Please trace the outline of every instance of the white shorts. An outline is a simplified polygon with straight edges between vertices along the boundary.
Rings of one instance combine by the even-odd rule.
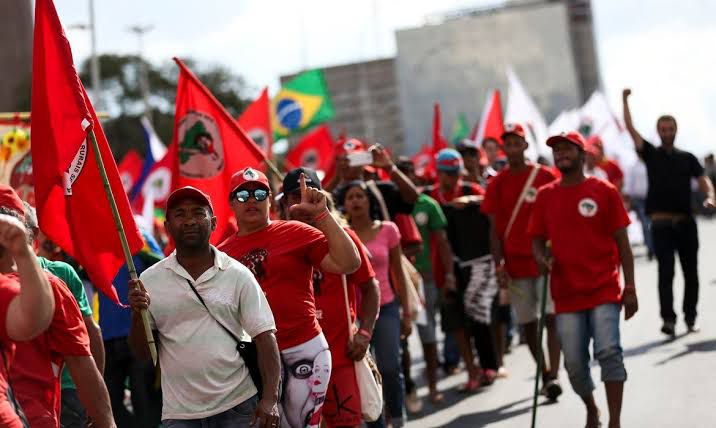
[[[515,311],[518,323],[522,325],[537,321],[539,316],[542,292],[541,288],[544,284],[543,277],[536,277],[532,278],[526,278],[512,279],[509,287],[511,303]],[[547,296],[545,314],[554,314],[554,305],[548,288],[546,295]]]

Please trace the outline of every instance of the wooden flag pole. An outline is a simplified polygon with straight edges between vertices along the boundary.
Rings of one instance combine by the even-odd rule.
[[[138,278],[126,235],[114,196],[111,189],[95,135],[94,130],[90,128],[89,133],[90,139],[105,191],[108,200],[112,211],[115,224],[120,240],[128,268],[129,275],[132,280],[137,280]],[[157,361],[157,351],[149,320],[149,315],[147,310],[142,310],[141,315],[147,341],[153,363],[156,367]]]
[[[284,176],[278,169],[274,162],[269,159],[266,157],[264,157],[264,162],[275,175],[283,182]]]

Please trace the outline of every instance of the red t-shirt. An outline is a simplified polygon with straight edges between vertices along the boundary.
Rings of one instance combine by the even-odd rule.
[[[621,291],[619,275],[619,253],[613,236],[616,231],[629,225],[630,221],[618,191],[610,183],[590,176],[582,183],[572,186],[563,186],[557,181],[547,184],[539,190],[529,223],[528,233],[532,236],[550,240],[552,245],[553,265],[551,273],[551,292],[557,313],[572,312],[589,309],[608,302],[617,303],[621,301]]]
[[[243,236],[234,235],[222,243],[218,248],[248,267],[253,273],[265,294],[276,321],[278,346],[281,350],[293,347],[306,342],[319,334],[321,330],[317,319],[312,280],[313,268],[318,267],[328,252],[328,244],[324,234],[315,228],[301,222],[276,220],[262,230]]]
[[[555,180],[555,176],[546,168],[540,165],[533,165],[539,168],[534,180],[527,193],[506,239],[505,232],[513,212],[515,206],[532,171],[532,167],[520,172],[512,172],[508,167],[504,169],[489,183],[481,207],[483,213],[494,216],[495,225],[498,236],[503,242],[503,252],[506,271],[513,278],[529,278],[538,276],[538,268],[533,256],[532,250],[531,239],[527,233],[528,223],[537,192],[540,187]]]
[[[4,364],[0,367],[0,427],[22,428],[22,424],[9,401],[6,399],[8,387],[8,372],[9,368],[13,363],[13,358],[15,351],[15,344],[8,336],[6,323],[7,317],[7,313],[10,302],[19,295],[20,287],[16,279],[5,275],[0,275],[0,351],[4,360],[0,360],[0,364]]]
[[[442,192],[440,189],[439,183],[436,183],[429,192],[429,196],[436,200],[441,205],[445,204],[459,197],[467,195],[484,195],[485,191],[479,184],[472,182],[460,180],[455,188],[448,192]],[[465,188],[470,188],[470,193],[464,192]]]
[[[604,158],[599,164],[599,167],[605,171],[607,175],[609,182],[615,186],[623,184],[624,175],[621,169],[617,163],[612,160]]]
[[[361,260],[361,265],[355,272],[347,276],[347,291],[352,324],[348,326],[345,300],[341,276],[333,273],[325,273],[318,269],[314,269],[313,276],[313,282],[318,320],[331,350],[333,367],[350,365],[354,362],[347,357],[347,346],[349,338],[349,328],[352,328],[356,318],[357,308],[356,289],[376,276],[370,262],[364,246],[356,234],[346,227],[346,231],[358,249]]]
[[[59,424],[61,398],[60,393],[60,377],[64,363],[64,356],[91,356],[89,338],[80,309],[73,295],[65,283],[54,275],[46,272],[54,295],[55,309],[49,328],[30,342],[16,342],[16,357],[11,368],[10,377],[16,396],[32,427],[46,428],[56,428]]]

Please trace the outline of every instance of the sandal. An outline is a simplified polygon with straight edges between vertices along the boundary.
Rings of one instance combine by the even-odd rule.
[[[469,379],[468,382],[461,386],[458,390],[459,393],[472,393],[479,389],[482,386],[479,378],[475,378],[473,379]]]

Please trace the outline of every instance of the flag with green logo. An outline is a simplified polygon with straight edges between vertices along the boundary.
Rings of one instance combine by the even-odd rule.
[[[271,105],[271,115],[273,131],[277,138],[285,137],[332,119],[336,115],[333,107],[322,70],[311,70],[300,74],[291,80],[285,83],[273,99]]]

